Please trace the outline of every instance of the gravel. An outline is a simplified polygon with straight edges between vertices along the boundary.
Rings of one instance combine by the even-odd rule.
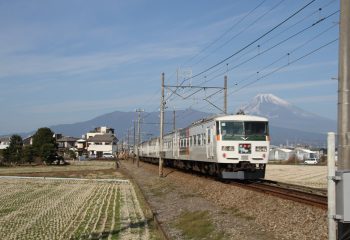
[[[224,233],[224,239],[254,240],[259,239],[265,240],[278,239],[291,239],[306,240],[313,239],[318,240],[327,239],[327,212],[321,209],[268,195],[247,190],[207,178],[176,171],[172,169],[164,169],[164,178],[158,178],[158,166],[147,164],[141,162],[139,168],[131,160],[122,162],[121,171],[125,171],[132,176],[137,184],[143,191],[154,212],[156,213],[161,224],[171,239],[188,239],[181,230],[176,228],[175,224],[181,213],[200,211],[205,211],[209,213],[210,220],[215,227],[215,232]]]

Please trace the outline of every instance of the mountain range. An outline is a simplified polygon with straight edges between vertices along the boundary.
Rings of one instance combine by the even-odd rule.
[[[306,144],[316,146],[324,146],[326,142],[326,134],[327,132],[336,130],[336,121],[328,119],[306,111],[272,94],[260,94],[253,98],[251,102],[241,108],[246,114],[262,116],[268,118],[270,123],[271,143],[276,145],[285,144]],[[102,126],[106,126],[114,128],[119,139],[127,136],[129,131],[129,138],[132,143],[134,128],[137,118],[136,112],[126,112],[116,111],[96,117],[90,120],[71,124],[66,124],[56,125],[49,127],[56,133],[60,133],[66,136],[71,136],[80,137],[87,132],[92,130],[96,127]],[[143,112],[141,125],[142,139],[153,137],[159,135],[159,112]],[[193,122],[213,114],[190,109],[176,111],[176,128],[182,128],[189,125]],[[165,133],[173,129],[173,111],[165,111]],[[29,135],[29,133],[21,135]]]

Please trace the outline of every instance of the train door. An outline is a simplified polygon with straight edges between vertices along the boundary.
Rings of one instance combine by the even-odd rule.
[[[210,159],[214,157],[213,137],[212,130],[210,127],[207,127],[206,130],[206,148],[207,158]]]

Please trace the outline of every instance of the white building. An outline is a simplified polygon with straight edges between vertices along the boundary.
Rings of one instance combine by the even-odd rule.
[[[303,160],[314,158],[319,159],[319,154],[317,152],[309,150],[310,149],[296,148],[295,150],[297,158],[300,160],[305,161]]]
[[[114,135],[114,130],[113,128],[109,128],[105,126],[101,126],[103,127],[98,127],[94,129],[94,130],[87,133],[86,135],[86,139],[88,139],[97,135],[110,134]]]
[[[86,136],[86,145],[89,156],[93,156],[98,158],[102,157],[104,153],[116,154],[117,150],[117,144],[118,140],[114,134],[114,130],[113,128],[109,128],[105,126],[101,127],[96,128],[92,131],[87,133]]]
[[[87,151],[88,149],[89,156],[94,156],[98,158],[102,157],[104,153],[108,153],[115,154],[117,150],[117,139],[114,135],[110,134],[104,134],[100,135],[96,135],[87,139]]]
[[[285,148],[271,148],[269,154],[269,160],[283,161],[287,161],[288,160],[295,154],[294,150],[289,149]]]
[[[0,149],[5,149],[9,147],[10,143],[10,137],[3,137],[1,138],[0,139]]]

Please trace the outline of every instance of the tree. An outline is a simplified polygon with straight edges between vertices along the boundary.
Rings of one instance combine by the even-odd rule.
[[[50,143],[47,143],[42,145],[40,155],[43,161],[48,164],[52,164],[56,159],[57,154],[56,152],[56,148],[54,144]]]
[[[3,154],[2,152],[4,162],[10,162],[10,153],[9,148],[7,148],[3,150]]]
[[[13,163],[18,163],[21,161],[22,157],[22,155],[23,141],[21,136],[14,134],[16,135],[12,135],[10,139],[10,144],[8,148],[4,150],[4,156],[5,160],[6,160]]]
[[[26,162],[30,163],[34,162],[35,153],[34,150],[33,146],[29,145],[23,148],[23,160]]]
[[[52,132],[50,128],[45,128],[47,127],[43,128],[39,128],[35,134],[33,136],[33,144],[32,144],[35,155],[38,156],[43,157],[41,154],[43,145],[48,144],[52,144],[56,150],[57,148],[56,141],[54,137],[53,138],[54,132]]]

